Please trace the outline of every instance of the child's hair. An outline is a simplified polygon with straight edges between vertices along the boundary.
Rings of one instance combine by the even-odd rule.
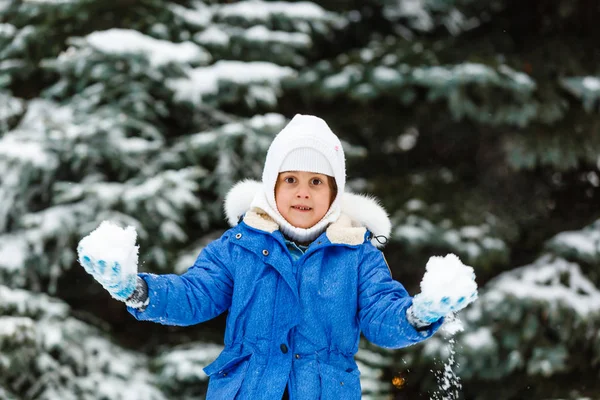
[[[333,203],[337,196],[338,190],[337,184],[335,178],[331,176],[327,176],[328,182],[328,184],[330,188],[330,207],[332,203]]]

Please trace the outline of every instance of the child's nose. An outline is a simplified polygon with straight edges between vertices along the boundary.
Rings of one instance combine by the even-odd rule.
[[[303,198],[308,199],[310,195],[308,186],[306,185],[300,185],[298,188],[297,195],[296,193],[297,198]]]
[[[304,190],[300,189],[296,194],[297,198],[304,198],[308,199],[309,198],[309,194],[308,190]]]

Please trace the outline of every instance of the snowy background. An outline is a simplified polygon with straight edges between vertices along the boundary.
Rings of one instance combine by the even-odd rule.
[[[455,253],[476,272],[480,298],[459,315],[464,329],[453,334],[444,331],[420,345],[392,352],[363,342],[358,357],[365,399],[600,399],[600,100],[599,3],[592,0],[372,0],[282,1],[146,0],[111,2],[99,0],[0,0],[0,399],[201,399],[208,379],[201,370],[220,353],[225,316],[194,327],[180,328],[137,322],[76,264],[76,243],[105,220],[136,227],[141,271],[160,273],[184,273],[203,246],[227,229],[221,203],[230,186],[242,178],[259,178],[265,153],[274,134],[296,113],[314,113],[326,119],[345,144],[350,188],[379,196],[395,225],[385,252],[393,274],[415,295],[429,256]]]

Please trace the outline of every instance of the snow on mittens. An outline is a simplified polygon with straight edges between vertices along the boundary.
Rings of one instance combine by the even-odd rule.
[[[422,291],[413,298],[413,311],[416,317],[427,323],[431,323],[452,312],[457,312],[465,307],[477,298],[477,285],[473,268],[463,264],[455,254],[449,254],[444,257],[434,256],[429,259],[426,266],[426,271],[420,285]]]
[[[79,262],[84,268],[91,275],[117,300],[124,301],[131,296],[136,287],[138,263],[138,247],[136,243],[137,234],[134,227],[130,226],[124,229],[108,221],[103,221],[97,228],[79,242],[77,249]]]

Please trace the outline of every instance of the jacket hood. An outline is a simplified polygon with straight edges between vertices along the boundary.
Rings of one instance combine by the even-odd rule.
[[[282,234],[291,239],[298,242],[310,242],[324,232],[328,226],[339,218],[341,211],[341,195],[344,191],[346,178],[344,149],[341,142],[324,120],[316,116],[296,114],[288,124],[276,135],[268,149],[263,169],[262,179],[263,191],[257,194],[250,207],[255,207],[262,210],[276,221]],[[285,171],[302,171],[325,174],[334,178],[337,185],[338,191],[326,214],[313,226],[309,228],[303,228],[292,226],[280,213],[275,202],[275,190],[278,174]]]
[[[346,192],[341,195],[341,216],[327,228],[326,232],[329,239],[332,243],[339,243],[355,245],[363,243],[366,230],[370,231],[373,235],[372,243],[377,247],[381,247],[387,240],[377,240],[381,235],[388,240],[391,232],[391,222],[386,211],[380,204],[377,199],[371,196]],[[262,189],[262,183],[254,180],[244,180],[233,186],[225,197],[224,209],[228,223],[232,227],[237,225],[243,215],[244,222],[252,227],[269,232],[273,232],[279,229],[278,225],[265,211],[251,205],[255,197]]]

